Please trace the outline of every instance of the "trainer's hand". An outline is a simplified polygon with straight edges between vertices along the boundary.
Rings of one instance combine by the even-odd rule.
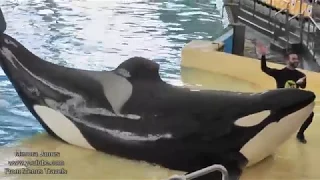
[[[302,77],[304,78],[301,78],[295,82],[298,84],[302,84],[306,81],[306,77]]]
[[[269,52],[268,51],[267,47],[262,44],[263,43],[257,42],[256,45],[256,53],[261,56],[265,55]]]

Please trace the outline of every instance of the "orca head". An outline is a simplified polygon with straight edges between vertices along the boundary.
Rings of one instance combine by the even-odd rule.
[[[313,92],[296,89],[277,89],[262,93],[251,95],[256,96],[258,103],[262,105],[259,111],[240,118],[234,122],[235,127],[239,130],[238,138],[243,138],[243,144],[240,151],[248,160],[247,166],[250,166],[262,160],[272,154],[280,146],[294,134],[295,134],[307,118],[312,114],[315,103],[315,95]],[[244,130],[246,134],[251,134],[250,137],[243,137]],[[255,105],[252,104],[253,109]]]

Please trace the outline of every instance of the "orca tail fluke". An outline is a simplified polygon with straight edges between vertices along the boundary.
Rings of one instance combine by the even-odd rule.
[[[6,23],[3,13],[1,9],[1,6],[0,9],[0,34],[3,34],[5,31],[7,26]]]

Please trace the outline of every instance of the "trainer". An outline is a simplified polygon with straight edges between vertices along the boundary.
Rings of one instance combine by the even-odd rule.
[[[257,53],[261,55],[261,70],[265,73],[274,78],[276,81],[277,88],[299,88],[303,89],[305,88],[307,83],[306,79],[306,75],[302,72],[297,70],[296,68],[297,68],[300,62],[299,61],[298,55],[292,52],[285,53],[286,67],[279,69],[269,68],[266,63],[266,59],[267,49],[264,45],[260,44],[257,43],[256,49]],[[304,134],[305,131],[312,122],[313,117],[315,113],[312,113],[303,124],[300,129],[296,136],[298,140],[302,143],[307,143]]]

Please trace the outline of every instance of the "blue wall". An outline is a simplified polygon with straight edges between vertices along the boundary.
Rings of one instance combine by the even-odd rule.
[[[233,31],[232,34],[230,34],[228,38],[224,40],[224,52],[232,54],[233,44]]]
[[[224,51],[225,53],[229,53],[232,54],[233,44],[233,28],[234,27],[230,26],[226,28],[221,32],[221,34],[213,41],[217,43],[223,42],[224,46]]]

